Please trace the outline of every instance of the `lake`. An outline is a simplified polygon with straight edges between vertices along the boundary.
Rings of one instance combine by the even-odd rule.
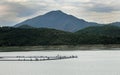
[[[57,54],[62,55],[70,56],[71,55],[77,55],[78,57],[79,58],[69,59],[59,60],[41,61],[0,61],[0,75],[120,75],[120,52],[119,50],[107,51],[109,50],[95,51],[79,51],[75,50],[77,51],[35,51],[17,52],[0,52],[0,56],[47,56],[56,56]]]

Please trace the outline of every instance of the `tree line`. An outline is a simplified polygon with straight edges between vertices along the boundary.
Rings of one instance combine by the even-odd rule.
[[[44,28],[32,28],[34,29],[30,28],[31,29],[27,28],[21,28],[5,27],[0,27],[0,46],[30,46],[47,45],[73,45],[90,44],[120,44],[120,28],[118,27],[114,27],[114,29],[111,25],[111,27],[99,28],[101,29],[94,27],[90,28],[86,28],[82,30],[72,33],[73,32],[67,32],[54,29]]]

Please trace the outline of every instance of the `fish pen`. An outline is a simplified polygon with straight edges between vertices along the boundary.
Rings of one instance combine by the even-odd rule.
[[[78,56],[72,56],[74,55],[70,56],[62,56],[58,55],[56,56],[0,56],[0,61],[40,61],[53,60],[58,60],[65,59],[78,58]]]

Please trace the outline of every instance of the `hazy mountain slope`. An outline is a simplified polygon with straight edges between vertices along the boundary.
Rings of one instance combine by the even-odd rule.
[[[120,26],[120,22],[115,22],[113,23],[110,24],[117,26]]]
[[[22,25],[17,28],[24,28],[29,29],[34,28],[34,27],[27,25]]]

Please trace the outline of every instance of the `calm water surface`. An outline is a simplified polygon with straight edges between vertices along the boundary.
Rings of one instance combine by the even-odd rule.
[[[32,56],[39,56],[43,55],[52,56],[56,56],[57,54],[69,56],[70,55],[76,55],[79,57],[75,59],[58,60],[46,61],[0,61],[0,75],[120,75],[120,51],[44,51],[38,51],[32,52],[32,51],[30,52],[2,52],[1,51],[0,56],[10,56],[18,55],[16,56],[22,55],[27,56],[31,55]]]

